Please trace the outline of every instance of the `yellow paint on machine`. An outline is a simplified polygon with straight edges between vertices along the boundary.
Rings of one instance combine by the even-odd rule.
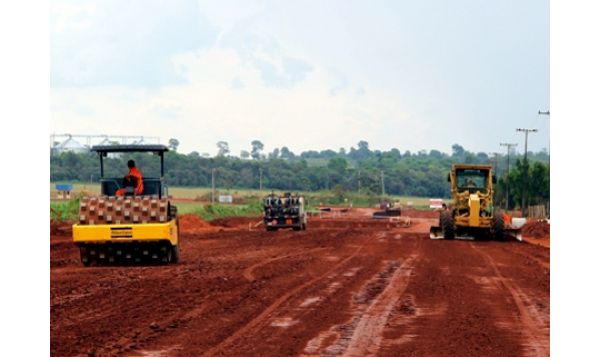
[[[151,241],[168,240],[173,245],[178,245],[178,228],[175,220],[170,220],[169,222],[163,223],[122,224],[85,225],[73,224],[73,241],[76,243],[89,243],[116,242],[125,243],[133,241]]]
[[[480,200],[478,195],[476,194],[471,194],[469,198],[469,206],[470,210],[469,221],[469,226],[474,227],[479,227],[480,225],[479,219],[480,217]]]

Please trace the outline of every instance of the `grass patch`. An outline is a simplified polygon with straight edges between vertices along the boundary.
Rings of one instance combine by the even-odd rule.
[[[175,204],[180,214],[194,213],[206,220],[235,216],[253,216],[262,214],[262,198],[269,194],[272,190],[238,189],[221,189],[216,191],[217,195],[224,194],[232,195],[234,199],[234,204],[209,204],[211,197],[211,189],[200,187],[169,187],[169,194],[176,198],[199,200],[192,202],[179,202]],[[382,200],[380,195],[361,193],[350,191],[333,190],[325,191],[311,192],[293,192],[304,196],[307,201],[306,211],[317,211],[319,205],[331,206],[376,207]],[[79,202],[78,197],[89,195],[100,195],[100,186],[96,183],[73,183],[73,189],[72,196],[76,198],[69,201],[59,201],[53,200],[56,196],[55,183],[50,183],[51,203],[51,219],[57,221],[74,221],[78,220]],[[385,197],[385,201],[392,202],[396,205],[409,206],[418,209],[429,210],[429,198],[391,195]],[[277,194],[283,194],[283,190],[273,190]]]
[[[71,221],[77,220],[79,212],[79,199],[75,198],[68,201],[59,201],[50,203],[50,216],[51,220],[58,222]]]
[[[238,217],[247,216],[254,216],[262,214],[262,206],[258,203],[254,203],[252,204],[237,205],[219,204],[197,205],[194,207],[189,207],[180,210],[180,205],[178,203],[178,212],[196,214],[206,221],[210,221],[216,219],[230,217],[234,216]]]

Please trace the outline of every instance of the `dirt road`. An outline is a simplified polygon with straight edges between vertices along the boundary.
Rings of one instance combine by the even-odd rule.
[[[311,219],[307,232],[247,230],[249,221],[221,220],[220,226],[184,231],[182,235],[182,263],[172,266],[120,267],[81,267],[68,231],[55,230],[51,242],[51,349],[54,356],[90,355],[157,356],[285,356],[289,355],[398,356],[548,356],[549,349],[549,249],[524,243],[508,242],[434,241],[428,239],[428,229],[435,219],[413,218],[411,228],[402,228],[388,222],[370,219],[367,215]]]

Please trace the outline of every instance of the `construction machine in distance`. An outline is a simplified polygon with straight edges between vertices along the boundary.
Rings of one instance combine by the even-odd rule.
[[[487,165],[453,164],[451,170],[448,174],[448,179],[451,189],[452,203],[440,211],[439,225],[430,227],[430,239],[476,238],[491,238],[497,240],[503,240],[506,234],[521,241],[521,231],[511,226],[508,217],[494,207],[493,203],[494,187],[496,180],[491,166]]]
[[[179,226],[176,207],[170,203],[164,178],[164,155],[169,149],[163,145],[107,145],[94,147],[90,149],[98,154],[100,161],[100,179],[101,191],[100,196],[83,197],[80,201],[79,222],[73,225],[73,240],[80,250],[80,258],[84,266],[120,263],[156,263],[160,264],[175,263],[179,260]],[[121,155],[125,153],[152,153],[160,157],[160,177],[143,177],[143,193],[135,196],[133,187],[127,187],[127,181],[122,178],[108,178],[104,176],[104,159],[109,155]],[[117,196],[116,191],[122,188],[126,188],[124,196]]]
[[[282,196],[278,196],[272,193],[264,199],[264,206],[263,221],[267,231],[275,231],[284,228],[291,228],[296,231],[302,230],[306,230],[307,222],[307,217],[305,209],[305,205],[306,203],[304,197],[287,193]]]

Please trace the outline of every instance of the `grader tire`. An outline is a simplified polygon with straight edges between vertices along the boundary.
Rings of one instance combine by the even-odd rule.
[[[492,235],[493,239],[499,241],[504,240],[504,220],[501,214],[495,214],[493,218]]]
[[[440,226],[441,226],[444,238],[449,240],[454,239],[455,235],[454,219],[452,215],[451,211],[442,211],[440,215]]]

